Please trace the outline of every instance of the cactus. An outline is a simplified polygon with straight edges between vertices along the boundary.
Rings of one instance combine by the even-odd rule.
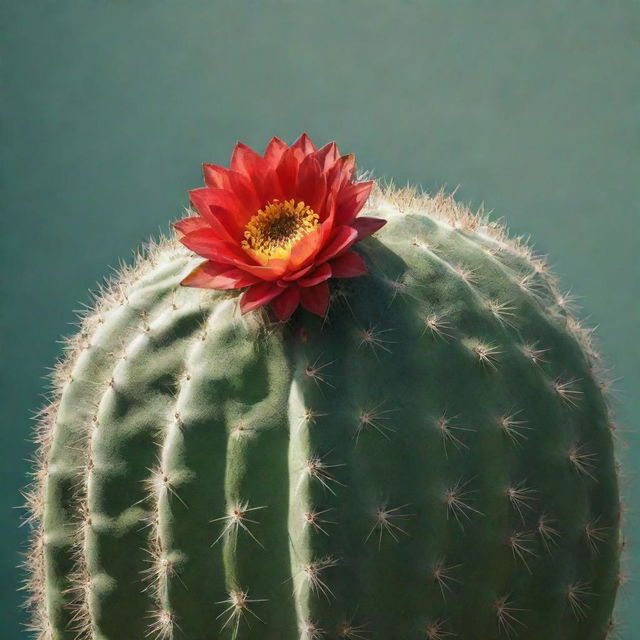
[[[356,279],[332,282],[329,312],[323,319],[299,309],[287,323],[274,323],[264,309],[240,315],[236,293],[179,286],[199,261],[175,240],[162,240],[102,291],[56,371],[55,398],[40,416],[38,471],[29,498],[34,536],[28,560],[34,635],[42,640],[245,639],[498,640],[602,640],[612,635],[611,615],[619,582],[620,508],[611,416],[595,372],[598,360],[588,333],[574,320],[545,264],[521,242],[508,239],[504,230],[441,193],[434,197],[390,185],[376,186],[365,208],[389,223],[357,247],[370,272]]]

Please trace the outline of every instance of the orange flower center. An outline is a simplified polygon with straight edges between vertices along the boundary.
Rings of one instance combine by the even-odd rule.
[[[244,235],[245,239],[242,243],[242,248],[251,250],[265,258],[287,258],[296,242],[316,228],[319,223],[319,216],[307,205],[302,201],[296,203],[293,199],[282,202],[275,199],[256,213],[249,221],[245,227]]]

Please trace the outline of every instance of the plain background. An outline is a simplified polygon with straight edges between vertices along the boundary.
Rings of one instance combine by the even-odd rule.
[[[640,420],[637,390],[640,379],[639,194],[640,158],[640,5],[637,1],[483,0],[402,1],[352,0],[243,1],[135,0],[2,0],[0,20],[2,55],[2,193],[1,272],[2,336],[0,458],[0,636],[7,640],[25,638],[17,593],[19,551],[25,540],[17,506],[28,468],[30,415],[42,403],[43,376],[61,351],[57,339],[72,332],[73,310],[90,300],[88,290],[148,235],[168,230],[168,222],[181,216],[187,189],[201,185],[200,162],[226,163],[237,138],[261,150],[272,134],[291,142],[305,129],[320,145],[335,138],[343,152],[355,151],[361,168],[430,190],[460,185],[458,198],[504,217],[515,234],[530,234],[539,252],[547,253],[567,288],[577,295],[611,365],[620,397],[618,415],[622,428],[633,428]],[[629,536],[631,543],[630,580],[620,600],[625,624],[621,638],[632,640],[640,626],[639,589],[640,552],[637,514],[640,498],[631,478]],[[640,436],[631,431],[623,465],[631,477],[640,465]]]

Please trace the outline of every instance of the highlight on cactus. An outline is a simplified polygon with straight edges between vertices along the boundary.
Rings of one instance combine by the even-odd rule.
[[[32,536],[27,561],[31,634],[40,640],[358,640],[606,640],[614,637],[613,609],[621,578],[621,512],[613,417],[590,332],[579,324],[546,263],[519,239],[510,239],[504,228],[440,192],[433,196],[357,173],[353,154],[342,155],[333,141],[319,149],[305,133],[290,146],[274,137],[261,155],[242,143],[235,145],[229,167],[204,164],[204,187],[190,191],[190,215],[175,223],[173,236],[148,245],[136,261],[103,287],[55,370],[51,403],[40,414],[34,480],[27,495]]]

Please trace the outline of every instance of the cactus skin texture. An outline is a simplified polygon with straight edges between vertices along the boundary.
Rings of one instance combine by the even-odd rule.
[[[612,611],[619,582],[620,505],[610,413],[594,373],[598,359],[544,265],[526,247],[444,195],[430,196],[389,186],[377,187],[366,208],[389,221],[385,229],[357,246],[371,269],[368,275],[348,281],[333,281],[330,312],[324,320],[300,310],[286,325],[269,323],[264,313],[239,314],[235,294],[182,287],[178,283],[199,260],[174,241],[163,241],[103,292],[57,371],[56,396],[41,419],[39,466],[29,499],[34,534],[28,562],[34,635],[42,640],[109,640],[246,638],[260,640],[328,639],[433,640],[602,640],[613,636]]]

